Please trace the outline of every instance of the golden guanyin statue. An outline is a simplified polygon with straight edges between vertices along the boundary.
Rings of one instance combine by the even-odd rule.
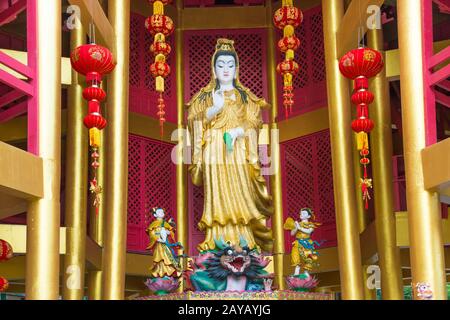
[[[208,85],[200,90],[188,104],[188,125],[191,137],[192,153],[192,162],[189,168],[193,183],[204,188],[204,210],[198,228],[205,232],[205,239],[198,247],[199,251],[215,250],[215,240],[222,239],[238,245],[241,236],[246,240],[250,248],[259,248],[265,251],[271,251],[273,246],[272,231],[266,227],[266,221],[273,214],[272,199],[267,190],[265,180],[261,174],[258,152],[258,132],[262,124],[261,109],[268,106],[265,100],[257,97],[239,82],[239,59],[234,47],[234,41],[226,39],[218,39],[215,52],[211,60],[211,79]]]

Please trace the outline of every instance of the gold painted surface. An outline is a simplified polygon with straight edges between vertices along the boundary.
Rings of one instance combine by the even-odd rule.
[[[70,58],[61,57],[61,85],[70,85],[72,81],[71,76],[71,72],[72,68],[71,67]],[[5,49],[0,49],[0,51],[6,54],[20,62],[27,65],[28,61],[27,52]],[[28,78],[24,76],[1,64],[0,65],[0,70],[4,70],[18,78],[23,80]]]
[[[187,7],[182,10],[182,30],[226,29],[241,28],[263,28],[267,26],[266,17],[266,8],[263,6],[241,6],[237,7],[207,7],[191,8]]]
[[[1,263],[0,264],[0,272],[1,276],[7,279],[11,282],[11,281],[22,280],[25,278],[25,265],[26,257],[23,255],[16,255],[16,256],[11,259],[11,260]],[[10,292],[14,292],[16,291],[12,291],[12,287]],[[25,288],[24,287],[22,292],[23,292]]]
[[[433,292],[433,299],[447,299],[447,294],[445,285],[444,252],[440,207],[438,193],[427,191],[424,186],[423,169],[421,158],[421,150],[426,147],[425,134],[425,110],[424,106],[425,96],[424,90],[423,59],[422,55],[423,47],[421,36],[424,32],[421,22],[422,9],[420,1],[414,1],[398,0],[398,26],[400,57],[400,65],[404,152],[406,180],[406,188],[409,224],[409,233],[411,252],[412,280],[413,284],[420,283],[429,283],[430,287]]]
[[[274,241],[273,252],[274,257],[275,279],[274,283],[281,290],[285,290],[284,272],[284,239],[283,220],[282,185],[281,174],[280,151],[279,141],[270,141],[271,147],[271,165],[274,171],[270,177],[270,181],[274,210],[272,218],[272,229]],[[268,33],[267,50],[268,54],[267,61],[267,69],[269,102],[271,106],[270,129],[279,132],[278,124],[276,124],[278,108],[277,83],[275,47],[272,45],[275,40],[275,29],[272,23],[268,28]],[[271,21],[274,8],[271,1],[267,0],[265,3],[267,8],[266,13],[266,17],[267,21]]]
[[[130,112],[129,115],[129,130],[130,134],[134,134],[139,135],[153,139],[157,140],[161,140],[160,132],[159,127],[159,120],[154,118],[139,114],[138,113]],[[164,134],[161,141],[172,143],[176,143],[176,141],[172,140],[172,134],[177,128],[175,124],[168,122],[164,123]]]
[[[27,225],[16,225],[0,224],[0,232],[1,238],[9,242],[12,246],[15,254],[23,254],[27,253]],[[59,246],[59,250],[58,254],[66,254],[66,227],[59,227],[59,239],[58,244]]]
[[[152,264],[153,258],[151,255],[143,255],[139,254],[127,253],[126,256],[126,273],[127,275],[138,276],[148,276],[149,274],[150,269],[149,269]]]
[[[409,247],[410,245],[409,237],[408,214],[407,212],[396,212],[396,228],[397,246],[402,247]],[[443,237],[443,241],[444,245],[449,246],[450,244],[450,219],[441,219],[442,223]],[[449,267],[449,264],[446,264],[447,268]]]
[[[87,284],[88,288],[87,291],[87,295],[89,300],[101,300],[102,298],[102,271],[96,271],[92,270],[88,272],[87,280]]]
[[[370,87],[375,97],[374,103],[369,108],[369,114],[375,123],[375,127],[370,134],[371,162],[372,166],[373,187],[373,203],[375,211],[376,239],[378,250],[379,263],[381,272],[381,287],[383,300],[403,300],[403,289],[400,264],[400,251],[396,244],[395,215],[394,211],[392,158],[393,154],[391,111],[389,89],[389,84],[386,78],[386,71],[384,68],[376,77],[371,80]],[[384,46],[382,29],[368,30],[368,46],[379,51],[384,55],[383,48]]]
[[[102,258],[103,252],[102,247],[98,245],[95,241],[95,240],[90,237],[86,237],[85,244],[86,244],[85,251],[86,261],[89,264],[85,267],[90,270],[101,271],[102,269]]]
[[[27,138],[27,116],[22,116],[13,119],[5,123],[0,123],[0,141],[9,143],[24,142]],[[66,134],[66,127],[67,123],[66,110],[61,110],[61,132],[63,136]]]
[[[0,192],[4,193],[8,195],[24,199],[36,199],[44,196],[44,164],[43,159],[39,157],[7,144],[0,141]]]
[[[116,35],[113,53],[117,61],[117,66],[108,79],[108,118],[109,122],[106,131],[107,138],[106,145],[107,156],[105,194],[115,195],[105,198],[105,239],[103,257],[103,299],[108,300],[123,300],[125,287],[125,263],[127,219],[128,149],[128,109],[129,97],[128,92],[130,21],[130,0],[117,1],[108,2],[109,18]]]
[[[394,81],[400,79],[400,65],[399,61],[400,57],[400,51],[401,50],[397,49],[386,51],[385,67],[386,71],[386,76],[389,81]],[[434,42],[434,53],[436,53],[450,45],[450,40],[444,40],[442,41]],[[435,71],[442,67],[448,64],[448,61],[436,66]]]
[[[68,92],[67,121],[66,154],[65,175],[66,179],[65,184],[65,223],[67,230],[67,246],[64,261],[62,293],[63,300],[82,300],[84,296],[84,285],[86,246],[87,204],[87,197],[88,183],[87,179],[88,167],[88,131],[83,124],[83,120],[86,112],[85,103],[82,96],[83,88],[82,77],[73,69],[72,74],[73,83],[69,88]],[[85,35],[83,27],[71,31],[71,51],[77,47],[85,43]],[[70,280],[73,276],[74,269],[79,273],[81,286],[69,286]]]
[[[424,180],[424,185],[425,189],[433,190],[435,191],[442,190],[450,186],[450,138],[448,138],[426,148],[421,151]]]
[[[186,164],[184,162],[184,154],[186,142],[186,135],[184,134],[185,124],[184,80],[183,33],[181,27],[184,20],[183,13],[183,1],[176,0],[176,18],[177,22],[175,34],[176,50],[176,73],[177,95],[177,133],[176,137],[178,145],[176,151],[177,158],[176,171],[177,209],[177,239],[183,246],[184,250],[178,254],[189,252],[189,222],[187,198],[188,192],[188,180]],[[187,262],[185,258],[180,258],[181,267],[185,268]],[[182,279],[178,291],[182,292],[184,288],[184,283]]]
[[[60,199],[61,149],[61,27],[61,1],[44,2],[39,0],[36,4],[36,13],[38,18],[36,22],[37,34],[46,36],[37,38],[37,67],[39,71],[36,80],[39,84],[36,97],[39,107],[38,121],[39,133],[38,139],[39,147],[38,155],[43,159],[43,175],[44,193],[42,199],[30,202],[28,209],[27,224],[27,241],[26,298],[32,300],[55,300],[59,298],[60,253]]]
[[[280,142],[284,142],[293,139],[311,134],[320,131],[325,130],[329,128],[328,107],[324,107],[304,114],[279,122],[278,124],[280,132]]]
[[[358,47],[358,28],[363,27],[363,35],[367,32],[367,20],[369,16],[367,12],[368,6],[375,5],[379,7],[384,3],[384,0],[354,0],[356,1],[351,1],[339,26],[336,34],[337,48],[337,57],[340,58],[349,51]]]
[[[374,222],[373,222],[367,226],[364,231],[360,234],[361,252],[361,260],[363,264],[367,264],[372,257],[377,253],[376,231],[376,227]]]
[[[0,220],[8,218],[8,217],[12,216],[26,212],[27,208],[27,201],[24,199],[18,198],[4,193],[0,193]]]
[[[69,0],[70,5],[77,5],[80,9],[80,18],[86,34],[89,35],[89,24],[93,21],[95,26],[96,32],[96,43],[110,48],[111,50],[114,45],[115,37],[114,29],[100,4],[98,0]],[[113,0],[112,3],[119,0]],[[109,5],[113,5],[110,2]]]
[[[352,133],[349,129],[351,120],[351,107],[349,97],[349,82],[341,75],[338,67],[337,42],[336,34],[344,15],[343,0],[322,0],[324,27],[325,59],[326,65],[330,128],[333,171],[334,194],[336,213],[337,237],[340,245],[338,249],[341,280],[342,296],[343,300],[360,300],[364,298],[364,292],[362,280],[361,259],[354,181],[352,151]]]

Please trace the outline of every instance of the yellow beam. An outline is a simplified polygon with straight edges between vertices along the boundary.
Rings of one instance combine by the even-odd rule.
[[[26,200],[15,197],[2,193],[0,193],[0,220],[12,216],[23,213],[27,211],[27,202]]]
[[[318,109],[314,111],[303,114],[278,123],[280,132],[280,142],[283,142],[300,137],[320,131],[324,130],[329,128],[328,109],[325,105],[325,107]]]
[[[71,84],[72,81],[71,76],[71,67],[70,58],[62,57],[61,60],[61,84],[66,86]],[[27,52],[5,49],[0,49],[0,51],[6,54],[20,62],[26,65],[28,64]],[[18,78],[19,79],[24,80],[28,78],[24,76],[1,64],[0,65],[0,70],[3,70]]]
[[[44,192],[43,187],[43,162],[41,158],[2,142],[0,142],[0,192],[13,196],[25,199],[37,199],[43,197]]]
[[[386,51],[385,65],[386,69],[386,76],[389,81],[395,81],[400,79],[400,53],[399,49],[392,50]],[[434,46],[434,52],[435,54],[447,47],[450,46],[450,40],[439,41],[434,43],[433,48]],[[445,62],[436,67],[435,70],[443,67],[449,63]]]
[[[422,159],[424,182],[425,188],[430,190],[441,191],[447,190],[450,186],[450,137],[438,143],[430,146],[422,150]],[[450,195],[446,196],[450,197]]]
[[[0,232],[1,238],[5,240],[10,243],[12,247],[15,254],[23,254],[27,253],[26,239],[27,225],[14,225],[0,224]],[[60,254],[65,254],[66,250],[66,227],[60,227],[60,244],[59,246],[60,250]]]
[[[114,30],[103,9],[98,1],[88,0],[69,0],[70,5],[77,5],[80,9],[80,17],[82,25],[84,26],[87,33],[89,32],[89,24],[93,21],[96,28],[96,43],[108,47],[109,49],[113,49],[114,43],[115,34]]]
[[[361,25],[362,29],[362,36],[367,32],[367,21],[368,15],[367,10],[369,6],[374,5],[381,7],[385,0],[355,0],[350,3],[348,8],[346,11],[336,35],[337,45],[337,55],[339,58],[349,51],[356,48],[358,45],[358,29]]]
[[[126,256],[126,274],[128,275],[139,276],[145,276],[149,274],[149,269],[152,263],[153,259],[154,258],[150,255],[143,255],[139,254],[127,253]]]
[[[101,270],[102,268],[102,260],[103,250],[94,240],[87,236],[86,239],[86,255],[87,269],[94,270]]]
[[[182,30],[189,30],[220,29],[249,28],[263,28],[267,27],[266,12],[266,8],[263,6],[241,6],[239,7],[224,7],[184,8],[182,12]]]
[[[164,125],[164,134],[161,140],[159,128],[159,120],[151,117],[145,116],[137,113],[129,112],[129,133],[143,136],[154,139],[172,143],[174,144],[177,142],[170,139],[172,139],[171,135],[177,127],[175,124],[167,122]]]
[[[408,216],[408,212],[396,212],[396,228],[397,246],[402,247],[409,247],[410,245],[409,235]],[[442,219],[443,241],[446,246],[450,245],[450,219]]]

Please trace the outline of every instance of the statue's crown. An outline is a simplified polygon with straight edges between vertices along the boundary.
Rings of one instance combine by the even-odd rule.
[[[217,51],[230,51],[234,52],[235,50],[234,45],[234,41],[232,40],[227,39],[223,38],[219,38],[217,41],[216,48]]]

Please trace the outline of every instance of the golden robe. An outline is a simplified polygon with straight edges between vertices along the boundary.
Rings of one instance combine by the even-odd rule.
[[[177,277],[180,270],[180,266],[178,260],[174,256],[168,244],[169,237],[174,241],[174,228],[168,223],[164,220],[158,219],[153,221],[146,230],[150,238],[150,242],[147,249],[153,249],[153,265],[150,269],[152,277],[156,277],[173,276]],[[168,235],[167,239],[167,243],[162,243],[157,240],[162,227],[170,231],[170,235]]]
[[[291,266],[299,266],[303,269],[307,271],[311,271],[314,267],[317,262],[318,258],[318,254],[315,248],[314,242],[311,238],[311,234],[304,233],[300,229],[296,233],[296,240],[292,243],[291,258]],[[322,224],[308,221],[299,222],[301,228],[310,229],[315,229]],[[284,225],[284,229],[291,231],[295,229],[295,222],[292,218],[288,218]]]
[[[250,248],[258,247],[265,251],[271,251],[273,246],[272,231],[266,227],[266,220],[273,214],[272,200],[266,188],[266,182],[260,172],[257,140],[259,128],[262,124],[261,113],[261,107],[268,105],[264,100],[258,98],[245,88],[248,101],[244,102],[239,90],[235,89],[224,93],[225,99],[223,110],[209,122],[206,117],[206,110],[213,105],[212,93],[202,90],[194,97],[189,105],[188,116],[188,125],[191,136],[192,156],[192,163],[189,169],[194,185],[204,186],[204,207],[202,217],[198,225],[200,230],[205,232],[205,240],[197,246],[199,251],[211,250],[215,248],[214,238],[218,240],[222,237],[226,241],[239,245],[240,235],[247,241]],[[242,127],[247,135],[236,140],[232,152],[227,151],[223,137],[225,132],[235,127]]]

